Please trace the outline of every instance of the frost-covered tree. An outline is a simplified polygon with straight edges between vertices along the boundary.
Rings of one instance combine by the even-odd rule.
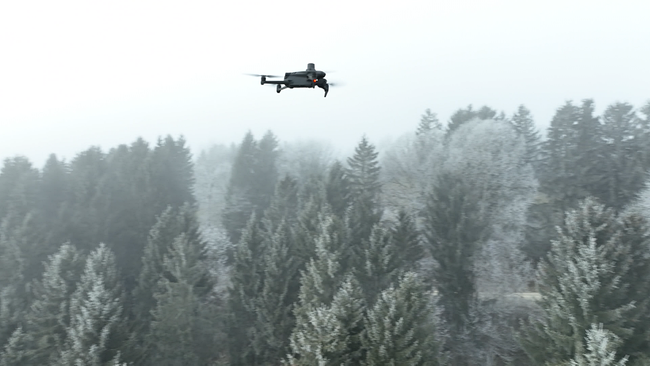
[[[26,365],[31,364],[36,365],[40,363],[29,363],[33,359],[29,356],[28,345],[30,340],[28,335],[23,331],[22,327],[18,326],[2,349],[0,347],[0,366]]]
[[[277,160],[280,153],[278,148],[279,143],[273,133],[268,131],[258,143],[250,131],[246,134],[234,159],[226,199],[226,204],[223,216],[223,223],[232,242],[237,243],[248,220],[253,212],[260,218],[267,208],[274,193],[276,182],[278,178]]]
[[[156,302],[156,307],[151,311],[152,315],[151,332],[148,340],[151,344],[149,351],[149,365],[179,365],[202,364],[215,355],[215,347],[212,341],[210,333],[214,334],[214,328],[207,312],[208,304],[201,302],[203,294],[196,291],[205,280],[207,270],[202,261],[202,247],[192,240],[188,234],[182,233],[174,240],[171,247],[164,257],[163,266],[163,272],[158,281],[154,295]]]
[[[350,183],[350,196],[351,204],[346,213],[346,221],[350,231],[351,266],[357,269],[363,266],[363,254],[368,245],[368,242],[373,226],[379,222],[382,214],[379,200],[381,191],[380,168],[375,147],[364,137],[355,149],[355,154],[348,159],[347,175]]]
[[[330,165],[333,163],[333,158],[334,154],[332,146],[327,142],[316,140],[306,140],[304,141],[296,141],[289,143],[283,143],[280,154],[277,159],[278,176],[281,177],[288,175],[294,176],[301,186],[305,184],[314,178],[322,178]]]
[[[13,234],[9,226],[9,220],[6,218],[0,221],[0,347],[4,345],[19,324],[24,306],[24,279],[23,272],[24,266],[20,238]]]
[[[304,317],[306,313],[315,308],[324,304],[329,305],[339,285],[342,281],[347,271],[345,258],[341,251],[344,247],[346,242],[345,233],[340,221],[334,216],[324,214],[320,216],[318,231],[315,237],[315,255],[309,262],[301,275],[299,301],[295,309],[296,318]]]
[[[252,344],[257,360],[262,363],[277,363],[289,352],[289,338],[295,323],[293,308],[294,304],[297,300],[299,280],[298,274],[297,259],[291,255],[292,243],[291,234],[288,227],[282,221],[274,233],[270,233],[264,245],[263,266],[264,274],[260,291],[255,298],[256,317],[252,337]]]
[[[382,201],[393,214],[403,208],[410,212],[422,210],[425,196],[440,169],[444,160],[444,133],[439,129],[433,129],[424,134],[415,135],[411,134],[400,136],[385,152],[382,159]]]
[[[187,204],[179,208],[169,207],[158,216],[156,224],[150,229],[142,260],[142,267],[137,281],[137,285],[133,292],[134,303],[129,315],[132,319],[130,325],[134,334],[130,340],[129,353],[124,355],[131,361],[136,361],[147,352],[143,345],[144,338],[149,332],[149,328],[152,318],[151,311],[156,307],[156,300],[154,296],[156,286],[164,271],[164,259],[178,236],[185,233],[188,239],[195,245],[204,248],[205,244],[201,238],[194,206]],[[195,291],[202,294],[206,294],[211,290],[208,275],[202,282],[198,282]]]
[[[603,115],[602,129],[604,141],[601,152],[605,167],[603,174],[602,185],[599,190],[600,196],[606,205],[619,209],[630,202],[642,187],[647,173],[644,166],[643,151],[647,149],[641,133],[642,129],[638,124],[639,120],[636,115],[632,105],[620,102],[608,106]]]
[[[556,364],[583,355],[585,350],[583,341],[591,324],[601,324],[625,343],[634,332],[634,324],[628,320],[628,316],[633,314],[634,302],[625,296],[626,283],[622,282],[630,268],[626,245],[621,242],[621,235],[616,218],[611,209],[607,209],[589,197],[579,205],[578,209],[567,213],[564,225],[558,232],[558,239],[553,241],[548,260],[542,263],[539,270],[542,316],[525,329],[521,343],[534,365]]]
[[[364,314],[366,308],[361,289],[353,276],[347,276],[332,299],[331,304],[323,304],[310,308],[299,318],[291,337],[291,352],[286,363],[293,366],[318,366],[361,365],[365,357],[365,351],[363,347],[361,338],[364,330]]]
[[[202,225],[215,225],[220,224],[226,204],[226,196],[233,162],[236,151],[235,146],[215,145],[209,148],[200,152],[196,160],[194,167],[195,182],[194,189],[195,194],[199,207],[198,215]]]
[[[463,179],[464,183],[477,199],[478,219],[482,220],[490,231],[485,237],[486,241],[479,246],[474,265],[478,271],[477,284],[480,292],[494,294],[520,291],[525,287],[532,274],[522,249],[525,241],[526,219],[529,208],[536,194],[537,182],[532,167],[525,161],[526,147],[523,137],[519,136],[511,125],[507,121],[475,120],[464,124],[449,136],[447,151],[448,156],[444,165],[446,170]]]
[[[416,136],[425,136],[430,134],[436,130],[442,130],[442,125],[437,117],[437,114],[433,112],[428,108],[424,112],[421,117],[420,122],[416,131]]]
[[[26,316],[26,322],[24,333],[29,337],[28,348],[29,357],[33,364],[52,364],[63,348],[67,330],[71,323],[70,299],[76,288],[84,267],[84,260],[78,250],[67,242],[61,246],[57,252],[49,257],[49,261],[45,263],[45,270],[40,280],[35,281],[32,285],[32,295],[34,300]]]
[[[358,276],[368,305],[372,306],[381,292],[397,281],[403,268],[401,265],[398,249],[391,239],[390,232],[377,224],[372,230],[367,247],[363,253],[363,268],[357,268]]]
[[[236,245],[234,259],[231,272],[231,285],[229,289],[227,330],[228,336],[228,345],[230,356],[230,364],[235,365],[256,365],[260,361],[255,359],[256,355],[251,345],[255,330],[255,321],[257,308],[256,301],[263,285],[264,268],[263,257],[264,232],[261,228],[254,214],[252,214],[247,226],[242,233],[241,241]]]
[[[122,306],[122,295],[115,265],[115,258],[111,251],[104,244],[100,244],[87,258],[83,274],[77,287],[70,300],[70,321],[64,346],[56,365],[84,365],[101,366],[113,364],[120,356],[118,351],[123,331]]]
[[[511,123],[518,135],[523,136],[525,143],[525,154],[523,159],[525,163],[529,163],[536,169],[540,159],[541,137],[538,130],[535,126],[533,118],[530,111],[524,105],[520,105],[517,111],[510,120]]]
[[[487,106],[483,106],[478,110],[473,109],[472,105],[470,105],[464,109],[459,109],[451,116],[447,126],[446,134],[450,134],[454,131],[459,127],[465,123],[471,121],[475,119],[484,120],[493,119],[504,120],[503,113],[498,116],[497,111]]]
[[[401,278],[398,285],[394,285],[382,292],[374,306],[368,310],[365,320],[365,330],[362,334],[362,343],[368,353],[362,365],[375,366],[391,365],[395,366],[438,365],[438,348],[434,338],[435,330],[433,315],[425,285],[414,273],[408,272]]]
[[[598,326],[592,324],[590,329],[586,331],[584,353],[578,355],[565,366],[625,366],[629,357],[625,356],[617,360],[617,355],[616,348],[619,342],[618,337],[610,331],[603,329],[602,324]]]
[[[331,208],[332,212],[340,218],[344,217],[346,211],[349,205],[350,194],[350,181],[345,168],[341,162],[338,160],[331,164],[329,168],[325,189],[325,193],[327,202]]]

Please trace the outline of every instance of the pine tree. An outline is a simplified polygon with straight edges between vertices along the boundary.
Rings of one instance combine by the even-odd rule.
[[[12,158],[8,158],[4,160],[4,164],[0,172],[0,219],[6,218],[11,213],[11,221],[10,225],[14,225],[21,220],[25,215],[36,207],[38,196],[39,174],[38,170],[32,167],[31,161],[24,157],[19,156]]]
[[[419,231],[418,231],[413,217],[404,210],[399,210],[397,217],[397,222],[391,230],[391,240],[392,244],[395,248],[400,268],[413,270],[418,268],[418,262],[425,257],[424,247],[421,242]]]
[[[39,189],[39,196],[37,212],[36,211],[37,219],[43,228],[43,248],[39,263],[45,260],[47,256],[52,254],[59,244],[66,242],[69,238],[65,230],[65,223],[66,219],[62,214],[69,203],[68,198],[70,197],[69,166],[63,161],[59,161],[55,155],[51,154],[46,163],[42,171]]]
[[[125,356],[129,361],[139,362],[140,357],[146,356],[149,352],[143,343],[144,339],[149,332],[149,326],[152,320],[151,312],[155,307],[157,302],[154,296],[156,285],[164,272],[164,258],[169,252],[179,235],[185,234],[187,239],[194,245],[203,249],[205,245],[200,235],[195,208],[188,203],[179,208],[168,207],[157,219],[156,224],[150,229],[142,260],[142,268],[138,278],[137,285],[133,292],[133,305],[130,312],[132,338],[129,346],[130,350]],[[202,296],[206,295],[211,289],[211,285],[206,273],[202,281],[198,282],[194,292]]]
[[[350,194],[350,182],[346,170],[343,165],[337,160],[330,166],[325,191],[326,189],[326,195],[327,201],[331,208],[334,214],[341,218],[344,217],[346,211],[349,205]]]
[[[502,118],[497,118],[497,112],[489,107],[485,106],[482,107],[478,110],[474,110],[471,104],[465,109],[460,109],[455,112],[451,117],[447,127],[447,134],[450,134],[463,124],[472,120],[475,119],[485,120],[490,119],[504,119]]]
[[[363,347],[369,351],[363,365],[373,366],[394,365],[392,366],[438,365],[437,345],[434,339],[435,330],[432,313],[424,284],[413,272],[404,274],[397,286],[392,286],[381,293],[377,302],[369,311],[365,319],[365,331],[362,337]]]
[[[626,356],[616,362],[617,355],[616,348],[619,341],[618,337],[614,334],[603,328],[602,325],[598,326],[592,324],[590,329],[587,330],[584,342],[585,353],[576,356],[567,366],[625,366],[629,357]]]
[[[70,310],[71,318],[64,347],[57,364],[62,366],[66,365],[79,364],[97,366],[109,365],[119,359],[120,334],[122,330],[122,295],[115,266],[115,259],[112,253],[104,244],[100,244],[87,258],[83,274],[76,290],[70,300]]]
[[[517,111],[510,120],[518,135],[522,136],[524,138],[526,146],[526,154],[525,152],[524,162],[532,164],[534,168],[538,168],[537,164],[539,163],[540,155],[541,138],[533,120],[531,113],[524,105],[520,105]]]
[[[464,181],[449,173],[443,173],[434,187],[427,201],[427,207],[424,213],[424,245],[437,264],[433,270],[433,276],[439,295],[439,303],[442,308],[443,317],[452,329],[459,331],[466,324],[471,304],[476,300],[476,284],[473,260],[477,251],[477,245],[483,234],[484,228],[479,217],[477,217],[476,200]]]
[[[631,105],[626,103],[615,103],[607,108],[604,113],[602,126],[604,141],[602,156],[605,164],[605,172],[602,180],[605,182],[600,189],[603,201],[606,205],[619,209],[630,202],[642,187],[646,173],[644,169],[642,158],[639,154],[645,148],[637,124],[638,120]]]
[[[8,341],[4,346],[4,349],[0,349],[0,366],[29,365],[31,360],[28,354],[27,347],[29,340],[28,335],[24,333],[22,327],[18,327],[12,334]],[[34,363],[32,364],[36,365],[39,363]]]
[[[202,262],[201,246],[187,234],[183,233],[176,237],[164,258],[162,274],[159,278],[154,295],[156,302],[156,306],[151,312],[152,316],[151,331],[147,341],[151,343],[149,358],[149,364],[156,365],[185,365],[204,364],[210,356],[214,356],[214,346],[206,330],[215,330],[206,323],[211,322],[203,308],[208,305],[201,302],[202,294],[196,291],[206,279],[206,269]]]
[[[437,117],[436,113],[431,112],[431,110],[427,108],[424,113],[421,117],[416,133],[417,136],[425,136],[429,134],[434,130],[442,130],[442,125],[439,121]]]
[[[260,218],[269,205],[274,192],[277,179],[277,170],[276,163],[278,156],[278,143],[274,135],[269,131],[258,143],[249,131],[241,143],[233,164],[231,174],[223,217],[223,224],[232,242],[237,243],[248,220],[253,212]]]
[[[318,365],[322,366],[355,365],[361,365],[366,356],[363,348],[361,339],[364,329],[363,319],[365,311],[365,305],[360,287],[353,276],[347,276],[332,299],[331,304],[321,304],[308,308],[302,317],[298,318],[296,326],[291,336],[291,347],[292,353],[289,357],[288,364],[298,366],[305,366]]]
[[[263,265],[264,273],[260,293],[255,297],[256,316],[252,341],[257,360],[261,363],[274,364],[280,361],[289,351],[289,337],[296,321],[293,312],[293,306],[297,299],[297,287],[299,279],[298,264],[296,260],[291,254],[292,240],[289,228],[285,223],[281,222],[274,233],[267,233],[267,239],[264,245]]]
[[[301,275],[299,301],[294,311],[297,319],[304,320],[307,313],[318,306],[330,304],[338,286],[342,282],[347,271],[345,266],[344,257],[341,253],[341,249],[345,249],[346,237],[345,230],[335,216],[322,214],[319,219],[318,233],[315,238],[315,255],[309,262]]]
[[[153,178],[152,153],[147,143],[140,138],[129,146],[121,145],[110,151],[106,158],[107,164],[107,170],[100,187],[101,193],[97,199],[96,204],[104,207],[105,216],[101,240],[105,242],[115,254],[118,268],[124,279],[125,290],[130,293],[136,285],[149,229],[153,226],[161,203],[156,196],[158,188],[165,183]]]
[[[280,153],[278,140],[272,132],[268,131],[259,142],[254,167],[255,179],[252,183],[253,193],[252,201],[257,210],[258,214],[262,214],[269,206],[271,199],[274,195],[276,183],[278,179],[277,161]]]
[[[227,329],[230,360],[231,365],[257,365],[262,361],[255,359],[256,355],[251,345],[254,334],[255,320],[257,308],[255,303],[258,295],[261,291],[263,284],[263,275],[264,271],[262,259],[263,253],[264,234],[254,213],[253,213],[236,248],[233,265],[231,272],[231,285],[229,289]]]
[[[365,296],[366,302],[369,306],[373,305],[379,294],[397,281],[401,273],[402,268],[397,247],[393,245],[394,243],[391,239],[389,231],[377,225],[372,230],[367,247],[364,252],[362,257],[364,261],[362,268],[357,268],[358,276]]]
[[[634,303],[625,296],[626,283],[621,282],[629,270],[629,265],[624,259],[627,255],[626,247],[621,242],[621,234],[614,215],[611,209],[607,209],[589,197],[579,205],[578,209],[567,214],[564,226],[558,233],[558,239],[553,241],[548,260],[540,265],[540,285],[542,316],[525,330],[522,339],[523,348],[536,366],[563,362],[574,357],[581,357],[584,353],[583,340],[592,323],[600,323],[624,342],[633,334],[633,326],[627,319],[634,307]]]
[[[193,192],[194,181],[194,177],[192,155],[183,136],[175,140],[170,135],[163,139],[159,139],[151,154],[151,182],[153,183],[154,195],[154,214],[161,212],[168,206],[179,207],[186,203],[194,204],[195,200]]]
[[[381,217],[381,211],[379,199],[381,191],[380,168],[374,146],[364,137],[355,149],[355,155],[348,159],[347,175],[350,183],[351,205],[346,213],[347,224],[350,229],[350,245],[351,253],[350,262],[352,267],[359,269],[364,265],[363,254],[367,246],[373,226],[379,222]]]
[[[103,207],[96,205],[96,202],[106,202],[103,198],[99,199],[101,182],[107,170],[106,156],[99,147],[92,147],[87,150],[76,155],[70,164],[69,180],[70,184],[70,191],[69,203],[61,214],[65,219],[65,231],[68,236],[66,240],[79,249],[89,251],[93,250],[92,245],[101,241],[101,224],[105,218]]]
[[[19,325],[24,304],[24,297],[21,290],[24,284],[24,278],[23,273],[24,263],[20,244],[12,234],[9,227],[9,220],[5,218],[0,223],[0,347],[6,343],[14,331]]]
[[[627,338],[620,348],[622,354],[629,355],[632,360],[641,364],[638,360],[646,359],[646,362],[650,361],[650,354],[647,350],[647,346],[650,342],[650,299],[647,295],[650,291],[650,259],[647,255],[647,249],[650,244],[650,223],[648,218],[632,210],[620,214],[618,219],[621,232],[620,245],[625,248],[625,254],[621,255],[623,263],[629,264],[629,268],[621,277],[620,281],[623,286],[624,293],[615,298],[608,299],[610,303],[619,304],[633,301],[634,307],[627,315],[626,320],[633,329],[633,335]]]
[[[25,333],[30,337],[29,348],[29,354],[32,364],[52,364],[63,349],[67,329],[70,325],[73,314],[70,313],[70,299],[75,291],[83,270],[84,262],[82,257],[78,250],[67,242],[61,246],[57,252],[49,257],[49,261],[45,265],[45,270],[40,281],[34,281],[32,288],[32,295],[34,300],[26,317]]]

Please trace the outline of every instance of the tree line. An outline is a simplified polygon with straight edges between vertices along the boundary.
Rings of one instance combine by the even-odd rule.
[[[570,101],[558,108],[543,139],[529,110],[522,106],[510,116],[487,107],[458,109],[445,125],[428,109],[414,131],[379,149],[363,136],[350,157],[338,160],[326,145],[311,142],[282,144],[270,130],[258,140],[250,131],[238,145],[211,147],[194,159],[183,138],[161,137],[153,147],[142,139],[105,151],[93,146],[66,163],[52,154],[42,169],[34,168],[28,159],[18,156],[5,160],[0,175],[0,365],[475,365],[646,365],[650,360],[650,238],[648,228],[650,217],[650,103],[637,110],[627,103],[614,103],[596,117],[592,99],[576,105]]]

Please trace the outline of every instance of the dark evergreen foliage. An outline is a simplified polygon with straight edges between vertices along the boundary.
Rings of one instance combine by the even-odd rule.
[[[345,168],[341,162],[335,161],[331,166],[329,170],[326,186],[326,195],[327,201],[333,213],[339,217],[343,218],[349,205],[350,193],[350,182]]]
[[[466,325],[469,315],[470,307],[476,298],[475,276],[473,260],[479,241],[485,233],[485,228],[482,224],[477,214],[477,201],[463,180],[448,173],[442,173],[429,196],[424,214],[424,245],[437,264],[433,269],[433,279],[439,295],[439,303],[442,307],[444,320],[454,329],[458,332]]]
[[[458,109],[451,117],[448,123],[447,128],[447,135],[451,134],[455,130],[461,125],[476,118],[485,120],[486,119],[495,119],[497,116],[497,112],[489,107],[485,106],[481,107],[478,111],[473,109],[472,105],[470,105],[464,109]],[[501,117],[497,119],[504,119]]]

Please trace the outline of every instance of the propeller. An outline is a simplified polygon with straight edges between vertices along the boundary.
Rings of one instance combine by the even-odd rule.
[[[264,77],[275,78],[279,78],[280,76],[275,75],[257,74],[246,73],[243,75],[247,75],[257,77]]]

